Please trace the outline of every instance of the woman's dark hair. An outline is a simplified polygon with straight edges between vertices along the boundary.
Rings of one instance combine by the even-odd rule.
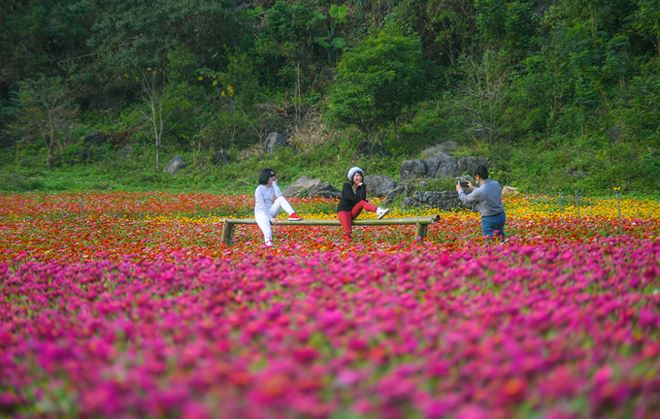
[[[488,170],[486,166],[480,165],[482,166],[478,166],[474,173],[475,176],[480,176],[480,178],[484,179],[488,179]]]
[[[268,184],[268,181],[271,176],[275,176],[275,172],[274,170],[269,168],[266,168],[261,171],[259,178],[259,184],[264,185]]]

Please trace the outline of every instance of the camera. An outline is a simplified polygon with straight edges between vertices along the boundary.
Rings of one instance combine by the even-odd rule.
[[[469,186],[467,181],[460,181],[460,186],[463,188],[468,188]]]

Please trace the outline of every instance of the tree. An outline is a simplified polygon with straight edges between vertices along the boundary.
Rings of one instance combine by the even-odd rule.
[[[254,50],[259,70],[266,84],[275,87],[289,88],[300,82],[305,86],[315,82],[319,75],[322,67],[335,60],[345,45],[345,40],[341,35],[340,27],[346,22],[348,12],[336,7],[329,9],[319,1],[294,2],[279,0],[259,16],[256,24],[260,29],[256,32]]]
[[[428,21],[426,26],[433,35],[433,44],[438,47],[440,59],[450,65],[455,65],[460,57],[468,48],[471,43],[475,25],[474,20],[475,11],[473,2],[458,1],[452,0],[431,0],[426,2],[425,15]]]
[[[633,16],[633,27],[635,32],[651,43],[655,49],[656,58],[660,57],[660,11],[658,10],[657,3],[653,0],[638,0],[639,8]]]
[[[16,105],[18,112],[16,119],[10,127],[10,131],[19,138],[28,142],[43,142],[47,150],[46,164],[51,167],[56,152],[61,154],[64,142],[74,124],[74,119],[78,111],[76,105],[72,102],[70,93],[60,77],[47,77],[42,75],[36,79],[28,79],[18,83],[19,89],[17,94]]]
[[[148,112],[141,111],[142,116],[149,124],[153,134],[156,154],[155,167],[158,171],[160,167],[160,154],[163,134],[165,129],[165,124],[170,114],[166,114],[164,109],[165,97],[164,93],[166,81],[166,71],[160,72],[149,68],[142,76],[142,90],[144,101],[148,108]]]
[[[479,61],[470,57],[466,58],[464,64],[466,79],[462,88],[463,98],[462,104],[470,119],[470,130],[475,138],[491,142],[498,135],[501,124],[501,117],[504,106],[509,75],[509,71],[506,65],[506,57],[491,50],[487,50]]]
[[[186,48],[179,46],[168,54],[167,83],[163,89],[164,103],[163,114],[168,115],[167,128],[168,135],[178,140],[183,140],[192,146],[196,162],[204,143],[200,140],[199,131],[214,111],[214,104],[213,95],[205,85],[198,78],[199,71],[197,58]]]
[[[53,74],[53,70],[61,70],[70,66],[74,60],[78,66],[88,52],[85,42],[88,37],[94,13],[94,7],[91,1],[77,0],[65,1],[35,0],[30,2],[20,1],[2,1],[0,8],[0,60],[2,64],[0,70],[0,99],[8,94],[18,80],[41,73]]]
[[[479,47],[480,52],[488,49],[497,50],[505,50],[510,59],[517,61],[536,47],[535,30],[541,17],[538,11],[540,9],[538,0],[512,0],[508,1],[496,0],[475,0],[475,26],[477,30],[475,40]]]
[[[127,101],[132,101],[142,74],[146,68],[164,69],[168,64],[168,54],[180,47],[192,53],[199,65],[220,69],[225,65],[229,46],[242,47],[252,38],[244,22],[246,12],[229,0],[195,0],[188,2],[165,0],[155,2],[144,0],[96,0],[99,12],[88,43],[95,56],[95,63],[102,82],[97,83],[103,88],[97,95],[104,94],[117,101],[118,96],[124,95]]]
[[[404,108],[414,102],[423,81],[421,42],[417,34],[405,35],[391,31],[381,31],[367,37],[353,49],[343,55],[337,67],[337,78],[330,90],[328,102],[328,115],[330,119],[341,124],[352,125],[358,128],[372,145],[379,142],[380,133],[387,124],[394,122]]]

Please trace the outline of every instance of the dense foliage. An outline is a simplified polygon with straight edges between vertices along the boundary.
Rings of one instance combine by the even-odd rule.
[[[647,184],[651,173],[658,173],[660,26],[658,3],[651,0],[509,0],[476,0],[463,3],[449,0],[360,1],[265,1],[199,0],[183,3],[177,1],[35,0],[3,2],[0,18],[0,122],[1,172],[7,179],[4,190],[39,189],[52,170],[64,167],[82,177],[90,164],[148,187],[164,160],[181,153],[196,163],[195,177],[220,178],[226,187],[238,171],[262,164],[263,159],[250,157],[271,130],[289,135],[303,156],[292,161],[285,152],[274,160],[319,175],[318,162],[327,160],[330,168],[343,171],[364,149],[355,146],[363,141],[398,158],[372,164],[395,173],[398,160],[415,156],[423,147],[450,139],[459,143],[467,153],[488,155],[500,180],[527,189],[604,191],[616,185],[637,193],[657,189],[659,183]],[[209,164],[210,156],[221,148],[234,158],[235,165],[219,169]],[[126,164],[116,164],[129,144],[138,170],[126,171]]]

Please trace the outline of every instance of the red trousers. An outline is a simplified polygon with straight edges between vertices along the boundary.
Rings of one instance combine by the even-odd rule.
[[[376,212],[377,208],[372,204],[365,200],[361,200],[352,209],[351,211],[339,211],[338,216],[345,234],[344,236],[346,240],[351,240],[352,219],[354,219],[364,210],[372,212]]]

